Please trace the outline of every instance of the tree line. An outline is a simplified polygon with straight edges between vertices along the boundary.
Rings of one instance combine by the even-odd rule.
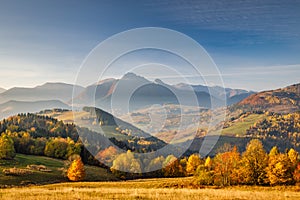
[[[149,176],[154,177],[175,177],[194,176],[199,185],[218,185],[222,186],[237,185],[292,185],[300,182],[300,166],[299,153],[293,149],[290,149],[285,152],[279,152],[278,148],[274,146],[269,153],[265,151],[261,141],[257,139],[252,139],[247,145],[246,149],[243,153],[239,153],[238,149],[229,145],[225,145],[215,157],[200,158],[199,154],[193,154],[188,157],[177,158],[173,155],[169,155],[165,157],[161,156],[146,160],[141,160],[130,151],[118,155],[111,160],[112,164],[111,171],[117,176],[124,179]],[[106,155],[109,157],[113,156],[115,150],[110,146],[108,155],[102,152],[103,159]],[[143,170],[160,169],[155,171],[142,174]],[[123,171],[130,171],[131,173],[125,172]]]

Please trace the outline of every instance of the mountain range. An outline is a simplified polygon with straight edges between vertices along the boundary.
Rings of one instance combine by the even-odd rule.
[[[145,78],[132,73],[127,73],[120,79],[116,79],[110,78],[89,86],[80,94],[72,100],[75,105],[91,105],[95,102],[95,106],[107,110],[111,110],[111,102],[113,102],[115,107],[120,109],[124,107],[124,103],[129,103],[132,110],[136,110],[142,108],[155,104],[165,104],[198,105],[205,108],[210,108],[212,101],[218,105],[222,105],[222,99],[226,98],[228,106],[236,103],[254,93],[255,92],[237,89],[223,88],[218,86],[208,87],[210,86],[181,84],[173,85],[168,84],[159,79],[152,81],[150,81]],[[195,97],[196,101],[191,98],[189,97]],[[183,102],[181,101],[180,97],[183,98]],[[132,95],[129,91],[133,91]],[[211,91],[212,95],[209,95]]]
[[[48,83],[32,88],[15,87],[5,91],[0,94],[0,103],[4,103],[11,100],[22,101],[30,101],[51,100],[59,100],[63,102],[67,102],[68,101],[72,98],[73,88],[74,87],[76,87],[76,91],[80,92],[84,90],[84,87],[79,86],[70,84],[62,83]]]
[[[121,79],[109,78],[85,87],[63,83],[46,83],[42,85],[31,88],[16,87],[6,90],[0,90],[0,104],[1,110],[4,110],[0,117],[7,117],[12,114],[16,114],[22,112],[31,112],[47,109],[51,109],[56,103],[48,104],[44,101],[60,101],[62,108],[73,105],[81,107],[88,106],[95,106],[106,110],[110,110],[112,100],[115,102],[114,106],[120,109],[124,107],[124,99],[129,98],[130,110],[135,110],[155,104],[180,104],[176,96],[188,97],[195,94],[197,104],[202,107],[209,108],[212,100],[217,104],[222,104],[221,100],[225,95],[228,106],[238,102],[255,92],[237,89],[223,88],[218,86],[188,85],[183,83],[174,85],[167,84],[160,80],[150,81],[145,78],[132,73],[127,73]],[[195,104],[195,102],[185,97],[183,105]],[[127,91],[135,91],[131,96]],[[213,95],[209,95],[209,91],[213,91]],[[136,88],[139,84],[143,87]],[[73,91],[77,92],[73,95]],[[36,105],[37,109],[33,109]],[[26,101],[26,106],[23,105]]]
[[[6,103],[0,104],[0,119],[20,113],[33,113],[38,112],[45,109],[52,109],[57,108],[66,109],[70,109],[70,106],[58,100],[51,100],[31,101],[19,101],[11,100],[7,102]]]

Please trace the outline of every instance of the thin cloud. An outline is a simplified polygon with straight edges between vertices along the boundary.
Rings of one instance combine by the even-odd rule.
[[[209,29],[225,31],[245,31],[251,34],[252,33],[262,34],[266,37],[276,37],[276,39],[286,39],[299,37],[300,33],[300,11],[299,13],[300,2],[290,1],[270,1],[272,0],[262,1],[257,0],[251,1],[244,1],[240,0],[234,1],[208,1],[190,1],[178,0],[171,3],[164,1],[152,1],[152,5],[149,2],[148,6],[153,9],[157,9],[159,13],[165,17],[170,21],[174,22],[180,25],[190,24],[199,29]]]

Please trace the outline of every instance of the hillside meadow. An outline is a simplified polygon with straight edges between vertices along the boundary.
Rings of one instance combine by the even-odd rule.
[[[63,176],[63,172],[64,166],[66,161],[58,159],[51,158],[43,156],[36,156],[20,154],[17,154],[14,160],[0,160],[0,187],[4,187],[19,186],[31,184],[47,184],[51,183],[64,182],[68,180],[67,178]],[[87,174],[86,180],[91,181],[99,181],[114,180],[118,180],[116,177],[102,168],[94,166],[85,165],[85,169]],[[21,176],[8,176],[4,175],[3,170],[6,169],[10,169],[14,168],[19,169],[25,169],[29,165],[43,165],[47,167],[52,172],[44,172],[36,170],[30,170],[30,174],[26,174]]]
[[[21,199],[32,200],[37,199],[41,200],[50,199],[85,199],[89,200],[94,199],[171,199],[169,200],[176,199],[198,199],[217,199],[221,200],[246,199],[260,200],[264,199],[300,199],[300,188],[296,186],[284,187],[270,187],[246,186],[219,188],[216,187],[190,188],[191,178],[162,178],[158,179],[148,179],[117,182],[88,182],[66,183],[62,183],[47,185],[0,189],[0,198],[4,200],[15,199]]]

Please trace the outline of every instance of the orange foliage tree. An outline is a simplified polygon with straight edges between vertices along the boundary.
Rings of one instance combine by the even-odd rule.
[[[85,177],[85,172],[84,165],[80,157],[76,159],[71,163],[71,164],[67,172],[67,176],[69,180],[74,181],[80,181],[84,179]]]
[[[240,160],[240,156],[238,152],[236,147],[234,147],[232,151],[217,154],[215,158],[214,159],[214,174],[215,180],[214,182],[219,185],[230,185],[235,184],[237,183],[239,178],[238,174],[238,169]]]
[[[294,171],[293,176],[294,180],[296,183],[300,183],[300,161],[297,165],[295,170]]]

